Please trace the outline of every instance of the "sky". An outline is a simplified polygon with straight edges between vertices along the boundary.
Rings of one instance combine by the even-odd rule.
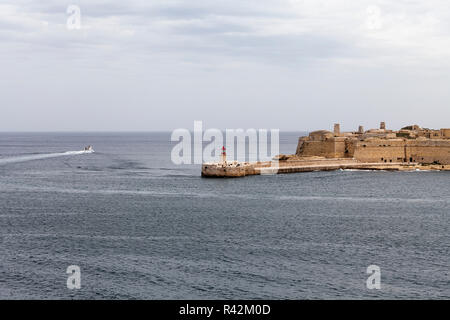
[[[149,0],[108,1],[104,0],[38,0],[1,0],[0,5],[0,131],[171,131],[177,128],[193,129],[193,120],[202,120],[204,128],[235,129],[263,128],[295,131],[332,129],[334,123],[341,123],[342,130],[356,130],[359,124],[372,129],[385,120],[388,128],[397,129],[412,123],[431,128],[450,127],[450,6],[446,0],[395,0],[390,1],[342,0]],[[71,8],[71,4],[80,9],[80,20]]]

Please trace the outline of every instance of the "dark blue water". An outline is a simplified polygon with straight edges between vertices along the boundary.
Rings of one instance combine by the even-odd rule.
[[[199,166],[175,166],[170,160],[169,133],[142,134],[0,134],[0,298],[15,299],[88,299],[233,299],[398,298],[450,298],[450,172],[414,172],[408,173],[344,171],[304,173],[272,176],[255,176],[237,179],[201,179]],[[67,290],[66,267],[77,264],[81,269],[81,290]],[[381,267],[381,290],[368,290],[366,269],[371,263]],[[93,144],[96,152],[92,154],[70,155],[31,160],[45,154],[79,150],[87,144]],[[281,134],[281,153],[295,153],[298,134]],[[28,161],[6,163],[5,159],[28,157]]]

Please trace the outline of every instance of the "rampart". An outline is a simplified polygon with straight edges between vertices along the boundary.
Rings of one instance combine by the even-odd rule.
[[[450,170],[450,129],[435,130],[422,128],[417,125],[408,126],[396,131],[386,129],[386,123],[382,122],[379,129],[372,129],[365,131],[363,126],[359,126],[356,132],[341,132],[340,124],[335,124],[333,132],[324,130],[311,132],[308,136],[300,137],[295,155],[279,155],[274,161],[249,163],[247,162],[227,161],[225,156],[220,163],[203,163],[202,168],[202,176],[209,177],[241,177],[249,175],[338,170],[377,170],[400,171],[425,170]]]
[[[381,129],[374,129],[364,132],[359,129],[357,132],[331,133],[333,132],[323,130],[310,133],[310,135],[299,139],[296,155],[300,157],[317,156],[321,156],[327,158],[352,158],[362,162],[371,163],[375,162],[394,163],[401,163],[414,162],[424,164],[450,164],[450,129],[443,129],[437,130],[423,129],[416,125],[396,131]]]

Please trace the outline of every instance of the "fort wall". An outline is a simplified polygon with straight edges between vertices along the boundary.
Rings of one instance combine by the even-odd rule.
[[[325,141],[304,141],[302,147],[301,151],[301,155],[306,157],[311,156],[319,156],[327,158],[334,158],[336,157],[335,150],[335,141],[333,140],[329,140]]]
[[[234,161],[230,162],[224,161],[220,163],[203,163],[202,168],[202,175],[213,177],[239,177],[270,172],[280,173],[322,171],[343,169],[376,170],[450,170],[450,129],[442,129],[438,130],[424,129],[416,125],[405,127],[397,131],[387,130],[385,123],[381,123],[380,129],[371,129],[365,132],[361,125],[356,132],[341,132],[339,124],[335,124],[333,132],[323,130],[311,132],[308,137],[299,137],[296,155],[280,155],[272,161],[251,163]]]
[[[408,161],[431,164],[432,163],[446,164],[450,164],[450,140],[433,140],[419,141],[407,141],[407,145],[406,149],[407,157]]]
[[[346,138],[344,137],[338,137],[334,138],[329,138],[323,141],[304,141],[300,140],[297,149],[297,155],[308,156],[318,156],[328,158],[343,158],[347,157]]]
[[[353,133],[340,133],[336,124],[334,133],[324,130],[312,132],[308,137],[303,137],[299,139],[296,156],[301,157],[305,157],[318,156],[326,158],[353,158],[361,162],[372,163],[398,163],[413,162],[427,164],[450,164],[450,129],[442,129],[438,130],[422,129],[416,125],[406,127],[399,131],[395,132],[383,129],[373,129],[363,133],[361,129]]]
[[[400,139],[392,140],[378,139],[373,140],[365,141],[355,141],[354,146],[353,157],[359,161],[364,162],[382,162],[386,163],[399,162],[404,162],[405,156],[405,142]]]
[[[450,140],[437,140],[433,139],[427,140],[387,140],[379,139],[374,141],[358,141],[355,148],[354,158],[362,162],[413,162],[429,164],[433,163],[446,164],[450,164]]]
[[[361,140],[339,138],[322,141],[302,141],[302,146],[300,152],[297,152],[297,156],[301,156],[305,157],[312,156],[319,156],[327,158],[354,158],[362,162],[382,162],[386,163],[405,162],[413,162],[431,164],[431,163],[450,164],[450,140],[438,139],[417,140],[397,139],[383,139]]]

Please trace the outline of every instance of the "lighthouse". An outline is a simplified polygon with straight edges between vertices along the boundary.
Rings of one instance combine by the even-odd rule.
[[[222,155],[221,153],[222,157],[222,164],[225,165],[227,164],[226,157],[226,149],[223,145],[222,150]]]

